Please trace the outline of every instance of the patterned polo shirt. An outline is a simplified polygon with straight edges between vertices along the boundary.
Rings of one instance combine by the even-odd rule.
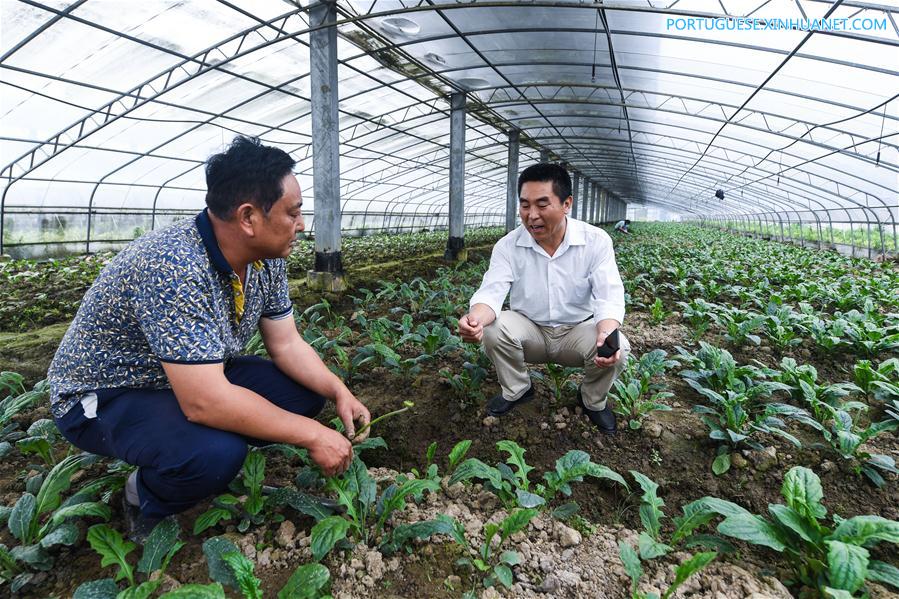
[[[206,210],[193,219],[187,219],[141,237],[127,245],[102,271],[87,293],[51,364],[48,374],[51,392],[51,408],[54,416],[61,417],[87,392],[110,388],[136,388],[165,389],[171,387],[160,363],[203,364],[223,362],[239,354],[256,330],[260,318],[281,319],[292,315],[284,259],[262,260],[249,265],[243,286],[221,252]]]

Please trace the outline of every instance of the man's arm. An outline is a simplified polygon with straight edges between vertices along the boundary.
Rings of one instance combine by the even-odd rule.
[[[359,438],[355,438],[356,422],[362,428],[370,422],[370,414],[367,408],[355,398],[342,381],[328,369],[314,349],[301,338],[293,318],[288,317],[275,320],[264,318],[260,319],[260,331],[267,350],[276,366],[289,377],[306,388],[335,401],[337,413],[345,427],[347,436],[357,442],[364,440],[368,434],[369,428]]]
[[[597,337],[597,347],[604,345],[606,338],[615,330],[620,327],[620,322],[613,318],[599,320],[596,325]],[[598,355],[594,357],[594,362],[598,367],[605,368],[613,365],[618,362],[621,356],[620,348],[614,355],[606,358]]]
[[[590,276],[593,311],[597,334],[597,347],[603,345],[607,336],[622,324],[625,311],[624,288],[617,265],[611,239],[608,235],[603,232],[594,239],[597,244],[593,268]],[[593,362],[600,367],[608,367],[616,363],[620,358],[621,354],[620,350],[609,358],[595,357]]]
[[[458,325],[460,336],[464,341],[475,343],[480,343],[483,337],[483,329],[494,321],[496,317],[494,310],[488,305],[482,303],[478,303],[471,306],[469,313],[461,317]]]
[[[181,364],[163,361],[162,365],[181,408],[189,421],[255,438],[305,447],[310,451],[310,456],[322,469],[325,475],[331,476],[347,469],[352,460],[353,454],[350,442],[337,432],[309,418],[281,409],[253,391],[230,383],[225,376],[222,363],[208,364]]]
[[[465,341],[475,343],[480,343],[483,337],[483,329],[495,320],[510,289],[514,279],[511,258],[506,247],[511,238],[507,237],[501,240],[495,245],[491,254],[490,266],[484,276],[481,285],[470,301],[470,311],[459,319],[458,327],[461,338]]]

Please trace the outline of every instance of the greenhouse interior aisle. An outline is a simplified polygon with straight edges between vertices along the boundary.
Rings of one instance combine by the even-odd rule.
[[[0,537],[0,595],[31,598],[380,597],[885,598],[899,594],[899,243],[899,3],[840,0],[482,0],[145,0],[0,0]],[[162,392],[188,433],[143,453],[118,449],[167,410]],[[535,345],[510,323],[516,313],[548,341],[585,326],[591,351],[573,357]],[[282,381],[330,401],[314,421],[271,398]],[[185,446],[216,456],[199,438],[236,444],[239,460],[179,461]],[[513,392],[503,334],[528,363]],[[164,479],[195,470],[168,499]],[[238,383],[237,363],[269,367]],[[216,491],[192,498],[219,469]],[[599,370],[612,387],[597,403]],[[510,296],[495,303],[483,280]],[[620,348],[604,342],[620,326]],[[254,407],[233,411],[251,395]]]

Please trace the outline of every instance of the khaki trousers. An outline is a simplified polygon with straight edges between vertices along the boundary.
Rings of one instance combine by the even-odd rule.
[[[584,377],[581,390],[585,405],[591,410],[603,410],[606,406],[606,396],[613,383],[624,369],[631,347],[625,336],[619,331],[621,359],[611,367],[599,368],[593,362],[596,352],[596,328],[592,319],[579,324],[553,327],[536,324],[523,315],[513,311],[502,311],[493,323],[484,328],[483,342],[485,351],[495,366],[504,398],[510,401],[517,400],[526,392],[531,383],[526,363],[539,364],[550,362],[570,367],[584,367]]]

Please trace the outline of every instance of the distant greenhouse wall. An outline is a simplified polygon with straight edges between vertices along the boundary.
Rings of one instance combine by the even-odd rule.
[[[15,259],[29,258],[36,259],[91,252],[98,252],[121,249],[126,243],[155,228],[161,228],[183,218],[193,218],[198,210],[174,210],[158,211],[155,215],[146,211],[128,210],[96,210],[91,213],[90,241],[88,238],[88,220],[86,211],[73,208],[56,208],[53,212],[43,210],[15,209],[5,214],[6,254]],[[401,233],[448,230],[448,215],[444,212],[420,212],[368,213],[360,211],[342,213],[342,231],[349,236],[362,236],[383,233]],[[465,229],[504,225],[504,212],[473,212],[465,214]],[[315,235],[315,218],[312,212],[304,212],[307,238]]]

